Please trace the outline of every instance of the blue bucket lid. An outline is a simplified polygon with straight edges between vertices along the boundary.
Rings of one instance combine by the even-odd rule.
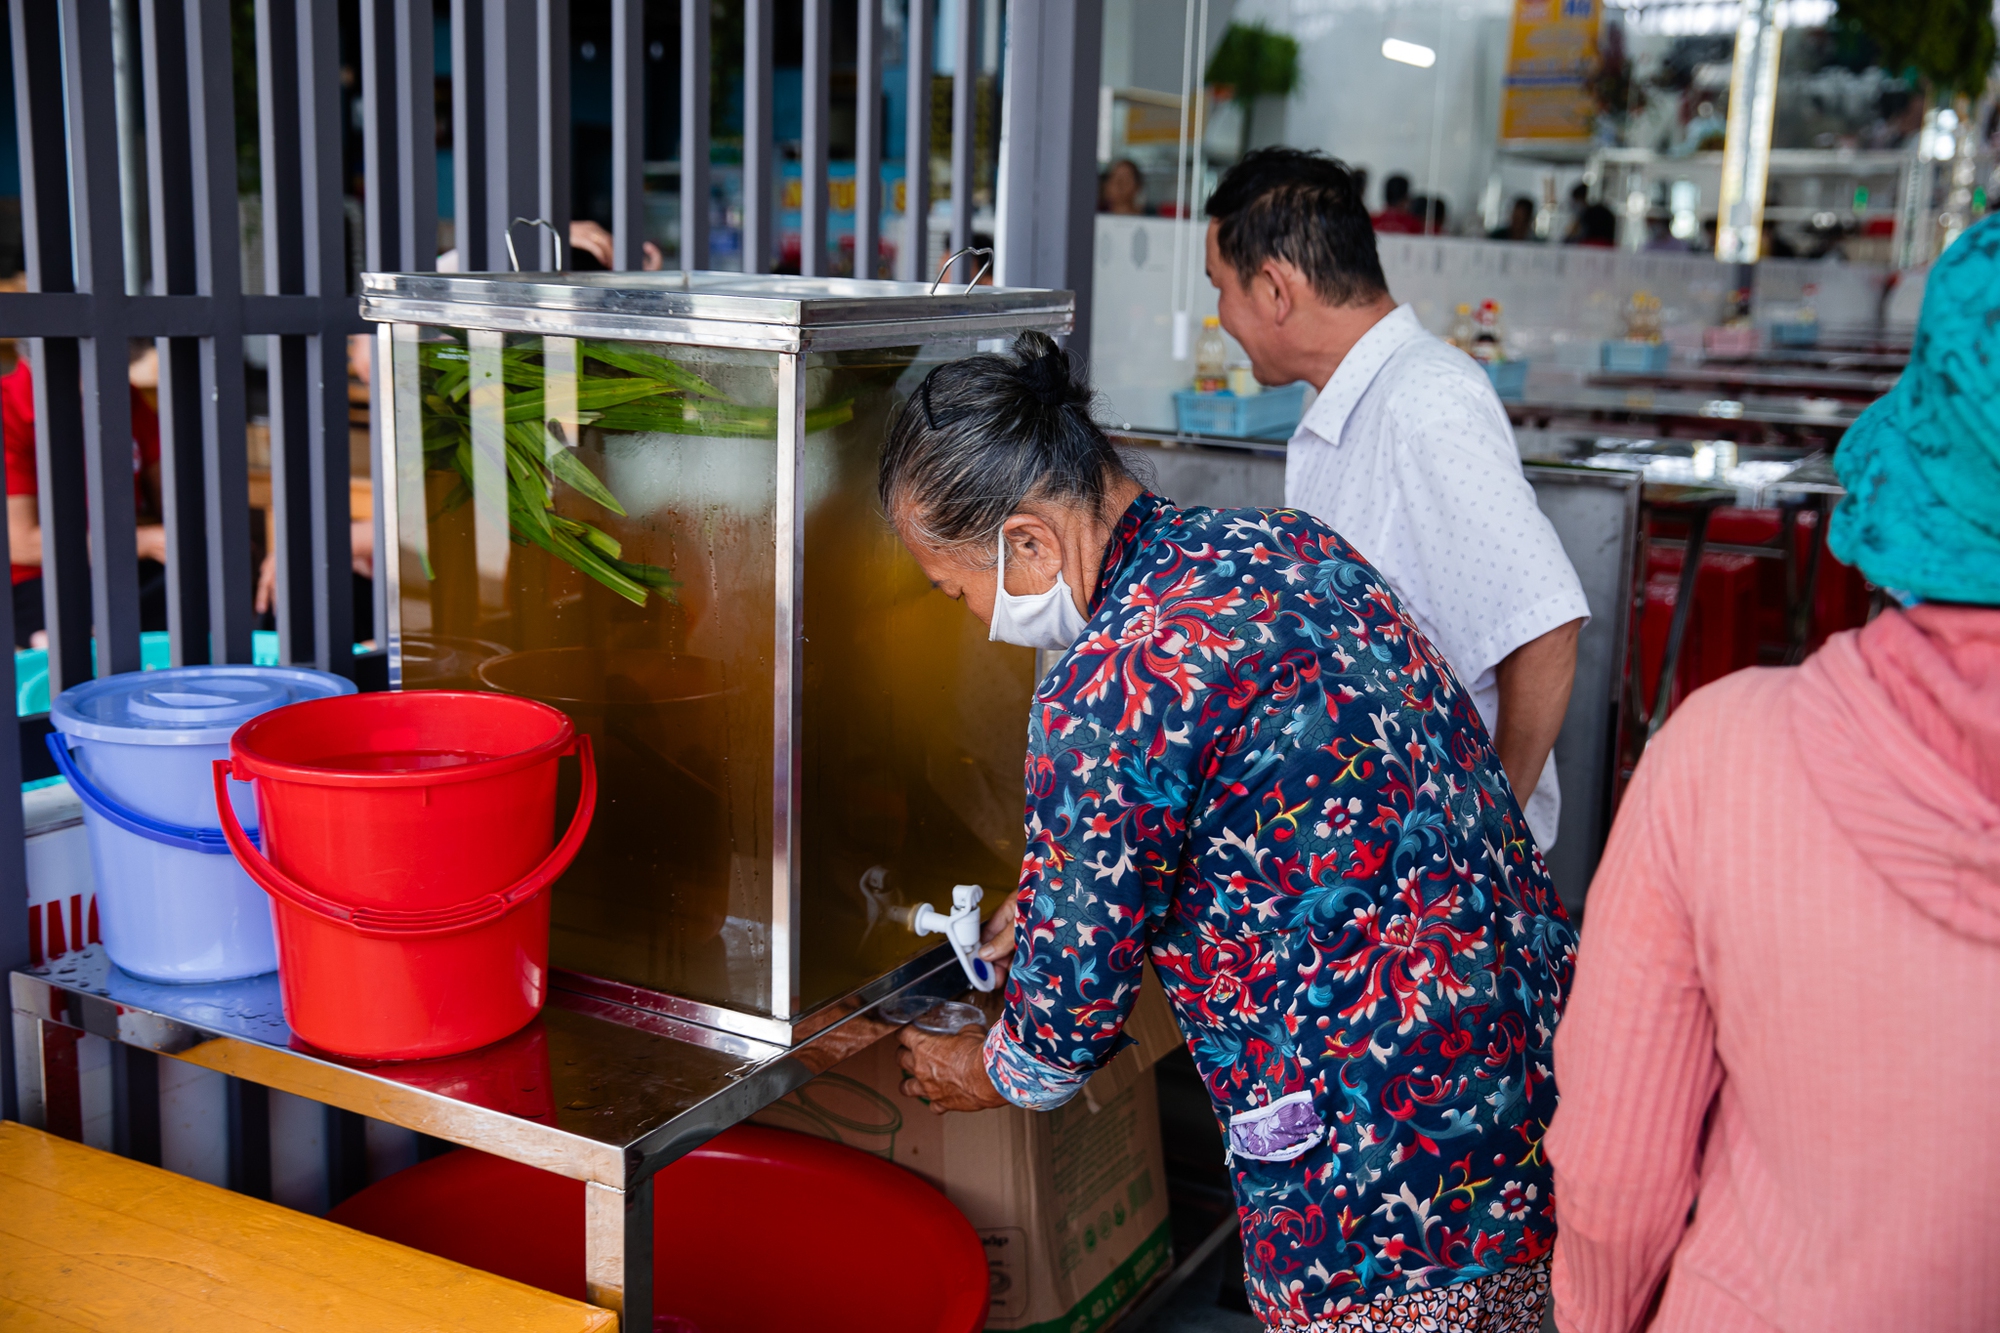
[[[237,665],[211,665],[119,674],[82,683],[59,694],[50,708],[50,721],[59,732],[82,739],[141,745],[191,745],[225,743],[244,720],[292,703],[355,692],[355,684],[338,676],[302,668]]]

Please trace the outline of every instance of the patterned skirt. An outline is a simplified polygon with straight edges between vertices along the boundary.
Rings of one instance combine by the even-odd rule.
[[[1532,1264],[1511,1267],[1502,1272],[1440,1289],[1380,1297],[1370,1305],[1349,1311],[1334,1319],[1305,1324],[1283,1323],[1272,1326],[1286,1333],[1540,1333],[1549,1294],[1549,1262],[1544,1259]]]

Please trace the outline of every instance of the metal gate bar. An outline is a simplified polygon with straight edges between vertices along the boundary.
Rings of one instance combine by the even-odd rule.
[[[768,272],[772,266],[772,249],[775,235],[771,181],[774,130],[773,107],[773,0],[744,0],[745,28],[743,189],[744,201],[743,232],[741,249],[743,269],[750,272]]]
[[[611,0],[612,136],[612,223],[615,270],[628,271],[641,269],[645,221],[643,194],[643,0]]]
[[[681,0],[680,141],[681,176],[680,185],[681,244],[680,267],[687,272],[709,267],[709,195],[711,9],[709,0]]]
[[[831,38],[831,0],[802,0],[804,33],[802,83],[803,91],[801,165],[801,239],[800,272],[803,277],[824,276],[828,271],[827,235]]]
[[[930,202],[931,87],[934,39],[931,0],[909,0],[906,22],[905,236],[898,255],[898,278],[911,282],[926,280],[927,227]]]
[[[949,176],[952,206],[947,252],[955,254],[972,245],[973,177],[977,35],[979,7],[975,0],[945,0],[953,5],[955,18],[951,104],[951,139]],[[977,269],[969,258],[957,262],[954,281],[970,281]]]
[[[231,6],[219,0],[8,0],[28,291],[0,294],[0,328],[22,341],[34,374],[43,587],[52,691],[140,665],[141,595],[131,483],[129,353],[133,340],[153,340],[158,353],[166,623],[175,664],[251,660],[254,574],[247,421],[246,339],[267,342],[273,521],[280,659],[351,674],[351,644],[387,622],[380,579],[374,607],[352,605],[347,337],[364,331],[350,293],[339,6],[331,0],[255,0],[259,269],[243,271]],[[570,218],[569,0],[450,0],[454,239],[462,271],[502,268],[513,218],[544,218],[565,236]],[[362,172],[360,267],[393,272],[434,269],[439,241],[433,0],[358,0]],[[938,6],[955,21],[950,168],[955,243],[971,239],[981,6],[970,0],[909,0],[905,34],[905,233],[896,247],[898,276],[926,282]],[[611,0],[613,267],[638,269],[644,252],[645,0]],[[744,0],[744,267],[768,272],[778,237],[772,67],[775,0]],[[710,262],[710,3],[680,0],[681,266]],[[835,268],[829,190],[834,0],[797,0],[806,27],[802,270],[821,275]],[[883,0],[856,0],[855,273],[872,277],[882,244]],[[26,880],[19,803],[0,800],[0,964],[26,965]],[[120,1144],[140,1156],[157,1151],[156,1070],[127,1062],[119,1075]],[[1038,31],[1055,32],[1054,14],[1093,32],[1100,0],[1008,0],[1007,15],[1040,14]],[[1093,139],[1037,126],[1008,149],[1027,163]],[[241,1179],[261,1180],[254,1094],[239,1107]],[[138,73],[120,131],[118,47],[137,37]],[[554,267],[555,237],[515,233],[525,267]],[[1076,285],[1040,263],[1016,267],[1022,285]],[[20,749],[0,745],[0,790],[19,785]],[[372,544],[380,562],[393,558],[380,488]],[[1075,61],[1077,87],[1095,93],[1095,49]],[[386,424],[380,375],[370,374],[370,420]],[[19,1115],[13,1079],[0,1076],[0,1114]],[[12,601],[0,601],[0,638],[12,638]],[[0,665],[0,697],[13,697],[12,659]]]
[[[853,277],[868,279],[876,278],[880,238],[880,215],[883,203],[881,184],[881,22],[879,0],[856,0],[857,15],[855,200],[855,220]]]

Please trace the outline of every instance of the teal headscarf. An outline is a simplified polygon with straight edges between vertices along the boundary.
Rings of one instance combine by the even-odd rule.
[[[1893,389],[1859,416],[1837,449],[1834,464],[1847,493],[1838,505],[1828,533],[1831,550],[1879,586],[1925,600],[2000,606],[2000,214],[1979,221],[1948,248],[1931,269],[1909,365]]]

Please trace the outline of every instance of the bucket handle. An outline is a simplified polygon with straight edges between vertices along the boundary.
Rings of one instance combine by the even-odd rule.
[[[206,854],[227,855],[232,851],[222,829],[179,825],[150,816],[119,803],[92,783],[77,766],[63,733],[51,732],[45,736],[45,742],[60,774],[77,794],[85,806],[118,828],[145,839],[167,846]],[[261,846],[260,832],[253,830],[245,834],[253,846]]]
[[[241,866],[266,893],[368,937],[405,939],[437,937],[459,933],[497,920],[528,901],[568,868],[581,846],[594,814],[597,785],[590,735],[579,732],[564,754],[576,754],[581,768],[581,791],[571,824],[560,841],[528,875],[505,890],[442,909],[400,910],[350,906],[327,899],[287,876],[267,858],[242,829],[226,796],[231,760],[214,760],[213,773],[223,834]]]

